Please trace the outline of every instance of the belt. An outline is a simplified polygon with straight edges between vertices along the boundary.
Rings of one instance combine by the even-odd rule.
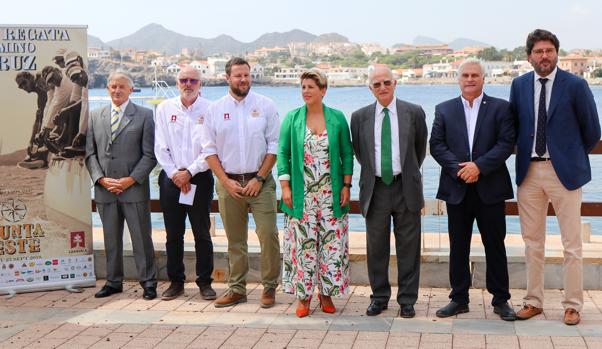
[[[401,179],[402,175],[400,172],[399,174],[393,175],[392,180],[395,181]],[[382,180],[382,177],[380,177],[376,176],[377,179]]]
[[[539,157],[533,157],[529,160],[531,161],[540,162],[547,161],[551,161],[551,158]]]
[[[241,182],[249,181],[257,176],[257,172],[252,172],[251,173],[237,174],[233,174],[227,173],[225,174],[229,177],[228,178]]]

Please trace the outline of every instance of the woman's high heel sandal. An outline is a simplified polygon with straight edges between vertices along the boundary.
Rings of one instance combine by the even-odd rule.
[[[336,309],[332,301],[330,296],[322,295],[318,295],[319,303],[321,308],[323,312],[332,314],[336,312]],[[325,304],[322,300],[324,300],[328,303],[330,303],[329,305]]]
[[[309,315],[310,309],[311,297],[305,300],[298,299],[298,304],[296,310],[296,316],[300,318],[305,317]]]

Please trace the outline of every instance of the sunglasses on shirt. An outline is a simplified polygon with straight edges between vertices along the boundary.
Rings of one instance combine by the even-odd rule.
[[[183,78],[179,79],[180,84],[184,85],[190,83],[192,85],[194,85],[198,83],[200,81],[197,79],[196,79]]]

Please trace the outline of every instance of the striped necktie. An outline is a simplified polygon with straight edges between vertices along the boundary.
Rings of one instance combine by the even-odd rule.
[[[114,106],[112,110],[111,123],[111,140],[114,141],[116,137],[120,119],[119,120],[120,109],[117,105],[115,108]]]

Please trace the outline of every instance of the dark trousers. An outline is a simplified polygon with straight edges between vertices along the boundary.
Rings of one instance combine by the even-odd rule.
[[[385,184],[377,177],[374,187],[370,207],[366,216],[367,259],[369,280],[372,291],[371,298],[383,303],[387,303],[391,296],[391,287],[388,276],[389,272],[391,225],[392,218],[395,241],[397,267],[397,281],[398,285],[397,300],[398,304],[415,304],[418,295],[420,264],[420,212],[412,212],[408,210],[404,198],[401,178],[396,179],[389,185]]]
[[[471,281],[469,258],[473,224],[475,218],[480,232],[486,255],[486,283],[487,289],[493,296],[492,305],[502,304],[510,299],[507,260],[504,240],[506,235],[505,206],[504,201],[488,205],[482,202],[476,190],[476,185],[468,185],[466,195],[463,201],[457,205],[447,204],[449,237],[450,241],[450,255],[449,274],[452,290],[449,297],[455,302],[462,304],[469,304],[469,289]]]
[[[188,215],[195,241],[197,285],[211,284],[213,280],[211,276],[214,268],[213,259],[213,246],[210,234],[210,211],[214,188],[214,178],[210,170],[196,174],[190,181],[197,186],[192,207],[179,203],[180,190],[162,170],[159,177],[160,197],[160,202],[163,214],[167,236],[166,246],[167,258],[167,273],[170,281],[185,282],[184,249],[185,219]]]

